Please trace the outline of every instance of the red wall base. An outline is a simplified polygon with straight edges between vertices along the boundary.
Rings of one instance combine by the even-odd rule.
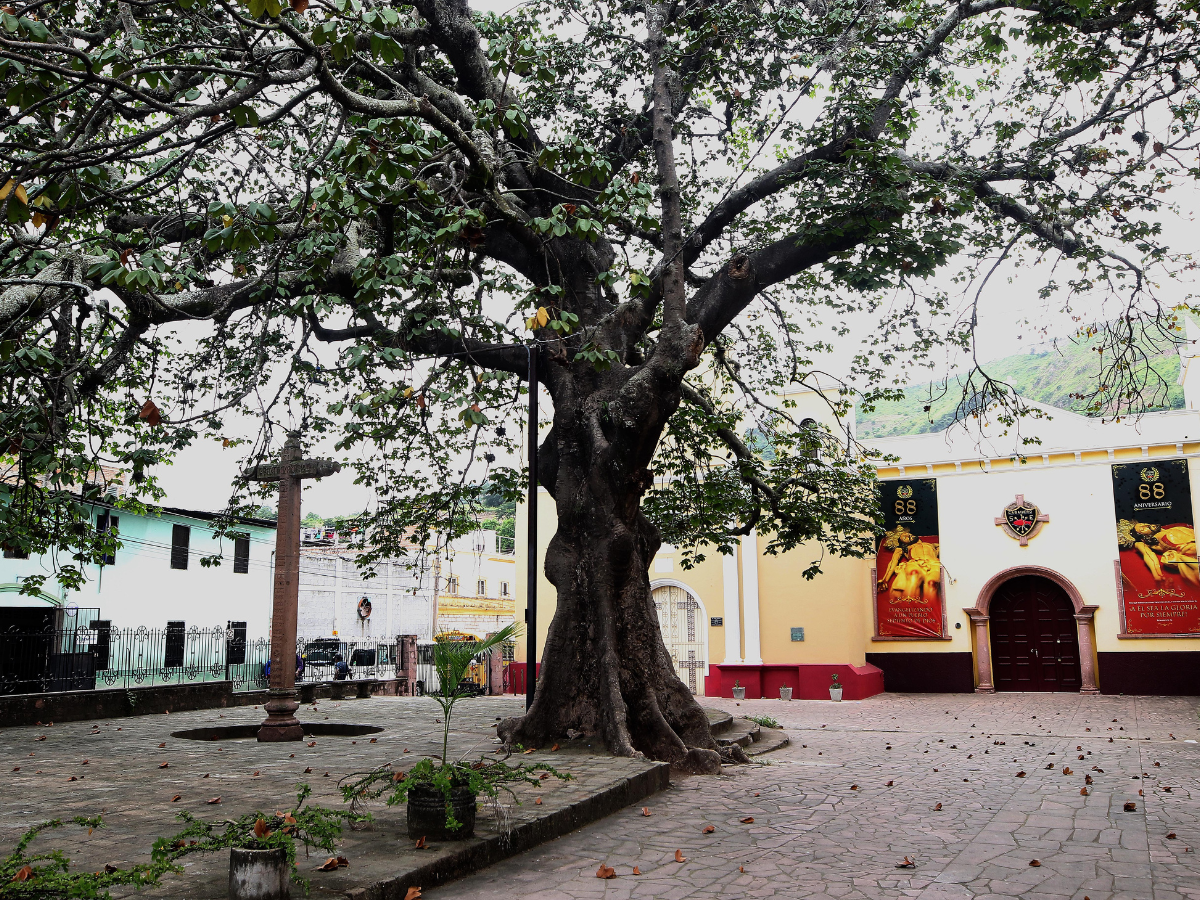
[[[774,665],[712,664],[705,680],[705,695],[732,698],[732,689],[736,680],[746,689],[745,699],[779,698],[779,687],[792,687],[794,699],[829,699],[828,689],[832,681],[832,675],[836,673],[844,689],[843,700],[860,700],[884,692],[883,671],[873,665],[855,666],[844,664]]]
[[[504,692],[511,694],[526,694],[526,687],[527,663],[510,662],[504,669]],[[540,662],[535,668],[535,678],[540,669]]]

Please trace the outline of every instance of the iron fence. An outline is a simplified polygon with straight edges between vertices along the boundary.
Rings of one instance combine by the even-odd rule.
[[[267,688],[271,647],[266,639],[248,639],[244,628],[112,628],[108,622],[97,621],[71,628],[11,629],[0,632],[0,695],[4,695],[230,681],[237,692]],[[394,678],[398,662],[395,646],[389,643],[342,641],[337,638],[301,638],[296,641],[297,683],[370,678]],[[339,673],[337,662],[346,662],[348,668]]]

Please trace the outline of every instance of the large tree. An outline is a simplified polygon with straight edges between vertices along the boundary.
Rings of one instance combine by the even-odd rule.
[[[107,550],[78,501],[93,495],[100,462],[130,470],[141,496],[154,497],[154,468],[198,436],[236,442],[225,417],[253,408],[268,423],[252,450],[261,455],[284,427],[302,425],[310,439],[332,434],[380,499],[370,511],[371,556],[399,549],[411,532],[461,527],[482,488],[518,495],[521,386],[532,351],[554,415],[539,452],[540,477],[559,514],[545,569],[559,597],[533,709],[500,727],[506,739],[538,746],[572,729],[599,736],[611,749],[711,771],[718,758],[703,712],[672,670],[650,595],[647,566],[664,536],[696,556],[758,528],[778,551],[813,541],[826,551],[859,556],[873,549],[871,476],[848,436],[800,421],[771,395],[814,378],[831,334],[880,313],[852,367],[868,403],[896,359],[920,359],[941,341],[970,347],[975,316],[941,318],[961,277],[976,297],[1001,259],[1043,260],[1083,321],[1117,323],[1094,398],[1099,411],[1122,411],[1139,403],[1133,331],[1172,323],[1149,286],[1174,260],[1156,222],[1172,178],[1195,176],[1197,16],[1195,0],[802,0],[654,2],[535,0],[502,15],[473,13],[464,0],[291,0],[36,0],[0,13],[5,237],[0,247],[0,360],[10,500],[0,521],[4,544],[25,549],[69,548],[84,563]],[[979,414],[1004,395],[1003,388],[976,372],[963,409]],[[78,581],[81,565],[62,556],[59,577]]]

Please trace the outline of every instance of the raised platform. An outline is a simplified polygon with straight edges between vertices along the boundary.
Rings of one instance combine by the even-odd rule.
[[[782,748],[790,743],[790,738],[782,729],[766,728],[747,718],[736,717],[725,711],[709,708],[705,708],[712,732],[719,746],[739,745],[747,756],[753,757]]]
[[[884,692],[883,672],[873,665],[856,666],[845,664],[711,664],[705,680],[705,695],[713,697],[733,698],[732,690],[736,682],[746,688],[745,699],[778,699],[780,687],[792,687],[794,700],[830,700],[828,689],[835,673],[843,687],[843,700],[860,700]]]

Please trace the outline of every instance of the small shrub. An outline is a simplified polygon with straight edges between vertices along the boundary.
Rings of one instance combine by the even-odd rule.
[[[777,729],[781,728],[781,724],[775,719],[768,715],[748,715],[744,717],[762,727],[773,728]]]

